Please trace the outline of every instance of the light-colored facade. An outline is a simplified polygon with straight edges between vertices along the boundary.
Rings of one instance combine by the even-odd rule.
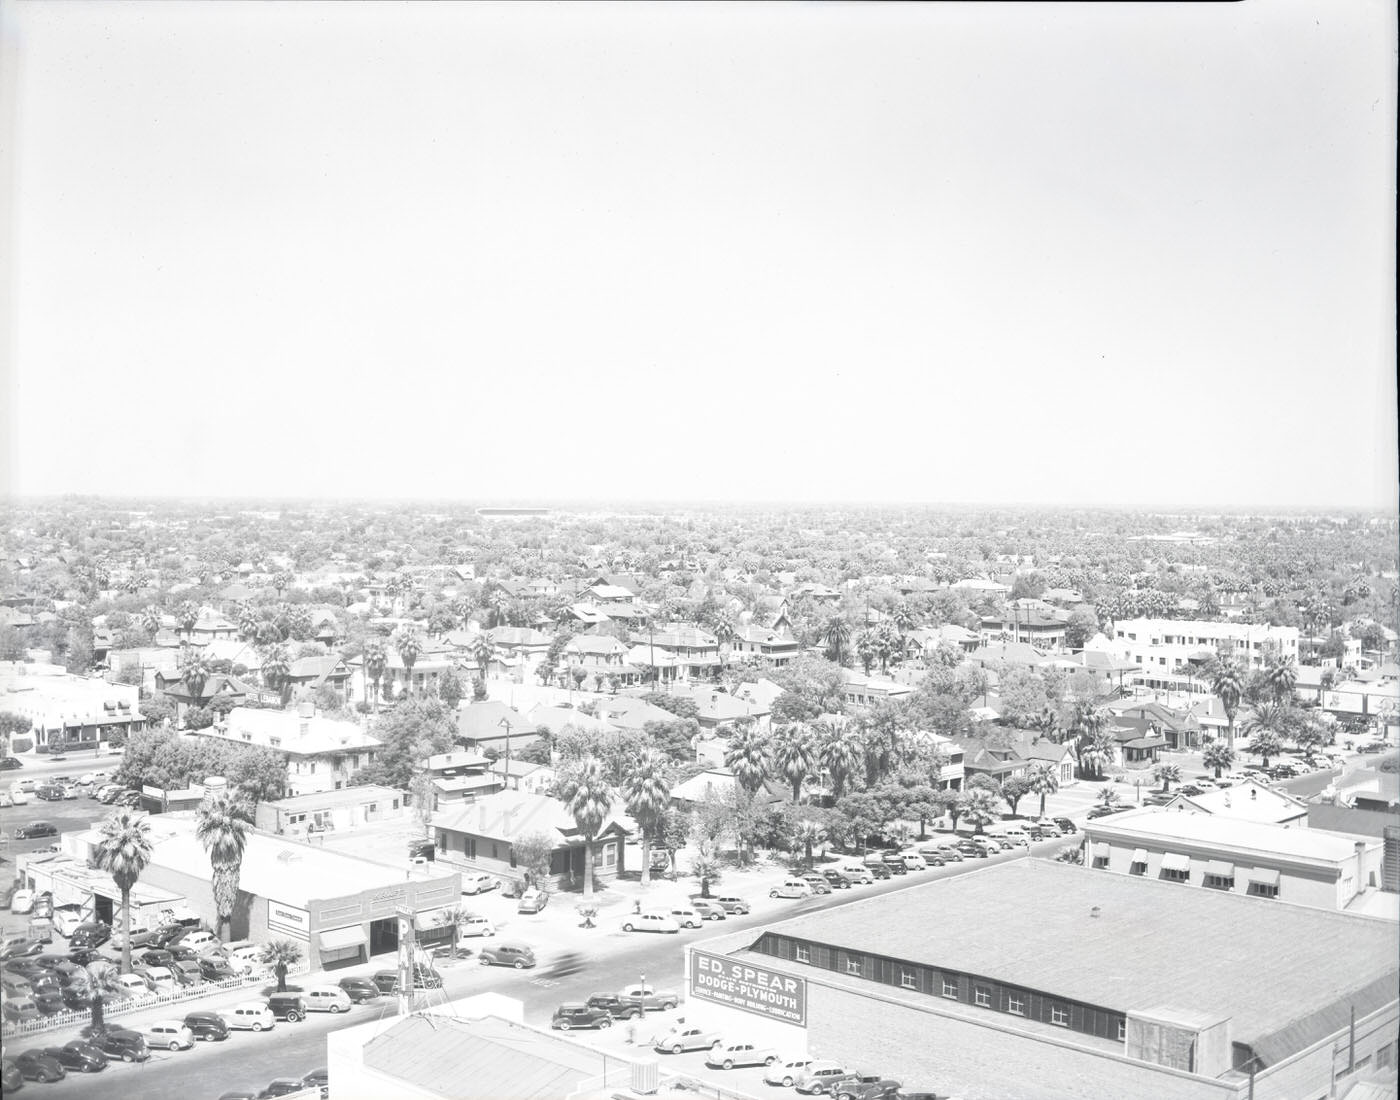
[[[410,812],[408,800],[402,792],[375,784],[305,795],[258,804],[255,811],[255,825],[267,833],[304,837],[326,832],[342,833],[397,820],[408,820]]]
[[[1213,815],[1150,807],[1085,822],[1085,868],[1325,909],[1344,910],[1358,903],[1363,894],[1380,890],[1383,846],[1381,839],[1223,818]]]
[[[356,772],[370,763],[382,743],[368,734],[355,722],[331,719],[289,711],[260,710],[238,707],[231,711],[225,721],[197,732],[195,736],[214,738],[235,743],[266,747],[280,751],[288,760],[287,797],[337,790],[348,785]]]
[[[37,746],[59,741],[73,751],[92,750],[109,741],[112,732],[118,730],[127,735],[145,728],[146,720],[139,710],[139,691],[137,687],[69,674],[62,666],[17,662],[0,662],[0,710],[17,714],[31,721],[30,737]]]
[[[1140,670],[1130,675],[1134,686],[1206,693],[1210,686],[1191,674],[1193,667],[1198,667],[1205,658],[1224,652],[1248,670],[1262,669],[1270,655],[1297,662],[1299,651],[1299,631],[1295,628],[1241,623],[1154,619],[1132,619],[1114,624],[1114,651],[1117,656],[1138,666]]]

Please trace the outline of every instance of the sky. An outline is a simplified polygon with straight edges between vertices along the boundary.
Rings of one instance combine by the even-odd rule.
[[[0,314],[5,443],[0,478],[7,493],[568,501],[717,500],[1396,508],[1395,337],[1396,8],[1380,0],[1274,0],[1233,4],[354,4],[12,0],[0,8]]]

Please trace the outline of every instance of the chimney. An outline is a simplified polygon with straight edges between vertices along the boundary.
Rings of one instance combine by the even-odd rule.
[[[1095,904],[1090,911],[1090,917],[1096,919],[1100,917],[1101,913],[1101,907]]]

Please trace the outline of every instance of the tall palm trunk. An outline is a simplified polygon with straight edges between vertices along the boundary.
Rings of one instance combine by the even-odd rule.
[[[642,854],[641,885],[645,888],[650,885],[651,871],[651,842],[650,831],[646,828],[642,828]]]
[[[123,913],[122,922],[123,943],[121,956],[122,960],[122,974],[131,972],[131,941],[130,889],[121,889],[122,909]]]
[[[594,854],[592,837],[585,837],[584,883],[583,896],[585,902],[591,901],[593,897]]]

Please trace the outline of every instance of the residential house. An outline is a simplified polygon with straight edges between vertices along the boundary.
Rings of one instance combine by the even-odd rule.
[[[520,668],[523,674],[532,674],[546,656],[554,639],[552,634],[526,627],[499,626],[486,632],[495,652],[502,658],[502,663],[514,668]]]
[[[1004,613],[982,616],[980,620],[980,636],[986,645],[1002,642],[1024,643],[1043,653],[1057,652],[1063,649],[1069,615],[1040,600],[1018,599],[1007,602]]]
[[[607,697],[597,701],[597,717],[610,727],[621,730],[641,730],[650,722],[672,722],[677,718],[674,713],[632,696]]]
[[[351,670],[344,660],[336,654],[302,657],[291,662],[286,682],[295,696],[305,693],[313,696],[323,688],[327,688],[334,693],[340,705],[347,706],[352,702],[350,692]]]
[[[1143,729],[1143,720],[1135,719],[1115,720],[1107,731],[1117,742],[1117,763],[1129,770],[1149,769],[1157,763],[1160,753],[1167,748],[1167,741],[1164,735],[1149,724],[1147,728]]]
[[[788,633],[778,631],[753,623],[736,627],[730,646],[731,658],[754,657],[771,662],[776,667],[782,667],[801,653],[800,643]]]
[[[425,763],[434,791],[434,810],[440,810],[450,805],[471,802],[504,789],[504,784],[500,777],[491,773],[491,758],[473,750],[456,750],[430,756]]]
[[[547,795],[553,786],[557,777],[555,769],[549,766],[516,759],[501,759],[489,764],[489,772],[501,785],[501,789],[506,789],[540,795]]]
[[[914,691],[911,686],[888,678],[869,676],[850,669],[841,669],[845,683],[844,690],[844,699],[847,704],[861,706],[870,705],[880,700],[896,700],[909,696]]]
[[[441,678],[456,668],[456,662],[451,652],[439,642],[425,639],[423,647],[415,660],[412,671],[411,692],[415,695],[435,693]],[[392,640],[385,639],[385,667],[380,680],[381,698],[388,698],[391,692],[394,699],[402,698],[409,682],[408,672],[398,651]],[[368,698],[362,654],[347,661],[352,674],[352,685],[349,698]]]
[[[457,710],[458,741],[469,749],[484,753],[489,749],[499,756],[513,757],[537,740],[538,730],[526,716],[503,702],[490,699],[460,703]]]
[[[945,624],[938,627],[917,629],[910,632],[908,636],[911,642],[922,654],[925,660],[931,659],[934,653],[940,645],[949,644],[964,654],[972,654],[982,643],[981,635],[957,624]]]
[[[610,621],[609,617],[602,609],[591,603],[578,602],[571,605],[567,610],[567,618],[585,628],[589,628],[599,626]]]
[[[1201,722],[1194,713],[1174,710],[1155,701],[1138,704],[1119,705],[1109,708],[1116,713],[1115,725],[1134,728],[1142,735],[1156,733],[1165,737],[1167,749],[1173,751],[1199,750],[1202,746],[1202,729]]]
[[[624,587],[608,584],[593,584],[585,589],[582,594],[584,602],[593,604],[606,612],[611,606],[621,604],[633,604],[636,600],[636,593]]]
[[[978,775],[985,775],[999,783],[1013,777],[1027,777],[1031,763],[1022,756],[1010,739],[1001,740],[964,737],[959,740],[963,750],[963,767],[966,781]]]
[[[345,833],[394,821],[408,821],[410,813],[409,799],[400,791],[378,785],[364,785],[259,803],[255,808],[254,823],[259,830],[273,834],[308,837],[327,832]]]
[[[1085,822],[1085,867],[1318,908],[1357,911],[1367,899],[1363,896],[1380,892],[1383,844],[1380,840],[1268,823],[1224,818],[1214,814],[1150,807]]]
[[[577,708],[565,705],[550,706],[542,703],[527,712],[528,719],[536,728],[538,732],[556,734],[567,725],[584,731],[606,731],[614,728],[609,722],[584,712]]]
[[[235,640],[238,636],[237,626],[221,614],[203,607],[192,629],[187,632],[181,630],[182,639],[200,647],[214,640]]]
[[[661,628],[631,635],[632,646],[626,656],[626,662],[649,673],[645,678],[662,684],[683,680],[711,679],[717,674],[721,664],[718,641],[712,634],[692,624],[672,623]]]
[[[287,760],[288,770],[285,796],[290,797],[341,789],[350,785],[356,773],[369,765],[382,743],[364,731],[357,722],[319,717],[308,703],[293,710],[268,710],[239,707],[231,711],[225,720],[193,735],[275,749]]]
[[[177,722],[182,724],[191,707],[207,708],[217,700],[229,704],[230,708],[244,705],[251,691],[256,697],[258,693],[240,678],[231,674],[210,673],[200,686],[197,692],[191,690],[191,686],[181,674],[168,675],[158,670],[155,674],[155,689],[164,695],[175,705]]]
[[[702,804],[713,799],[728,800],[737,786],[737,780],[728,768],[716,767],[700,773],[676,785],[671,791],[670,800],[672,807],[682,813],[689,813]],[[754,797],[759,809],[785,804],[791,792],[781,782],[770,780],[765,782]]]
[[[769,711],[759,703],[732,695],[717,687],[677,684],[667,694],[693,701],[698,709],[697,718],[702,730],[711,730],[746,722],[754,723],[759,730],[767,730],[769,723]]]
[[[443,810],[433,815],[438,861],[465,870],[489,872],[509,881],[523,882],[525,870],[516,860],[515,844],[522,838],[542,833],[554,842],[549,868],[550,885],[558,890],[578,883],[584,872],[586,843],[572,814],[563,803],[550,797],[519,790],[503,790],[463,806]],[[626,836],[632,831],[630,822],[618,803],[606,814],[601,829],[591,843],[595,879],[606,881],[615,878],[624,868]]]

